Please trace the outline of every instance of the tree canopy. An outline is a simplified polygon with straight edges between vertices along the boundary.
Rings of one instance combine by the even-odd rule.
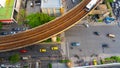
[[[2,29],[2,22],[0,22],[0,29]]]
[[[33,28],[40,25],[44,24],[56,18],[43,13],[34,13],[36,14],[31,14],[27,16],[27,20],[29,21],[28,24],[31,28]]]
[[[9,57],[10,64],[11,63],[15,63],[19,61],[20,61],[20,55],[19,54],[15,54]]]
[[[19,23],[20,24],[24,24],[24,23],[26,20],[26,11],[24,9],[20,9],[20,10],[17,16],[17,20]]]

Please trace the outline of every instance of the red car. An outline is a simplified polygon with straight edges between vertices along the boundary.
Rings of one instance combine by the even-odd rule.
[[[23,49],[19,51],[22,53],[24,53],[29,52],[27,50]]]

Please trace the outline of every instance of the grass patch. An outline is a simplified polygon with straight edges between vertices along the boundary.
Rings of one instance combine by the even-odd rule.
[[[70,60],[60,60],[60,63],[66,63],[70,62]]]
[[[57,37],[57,42],[60,42],[61,40],[61,38],[59,37]]]
[[[6,0],[6,1],[5,5],[6,3],[5,7],[1,8],[0,7],[0,11],[1,15],[0,13],[0,19],[10,19],[12,14],[14,4],[14,0]]]
[[[106,0],[106,1],[111,3],[115,1],[112,0]]]
[[[50,62],[49,64],[49,68],[52,68],[52,64]]]
[[[99,19],[98,22],[102,22],[104,21]]]

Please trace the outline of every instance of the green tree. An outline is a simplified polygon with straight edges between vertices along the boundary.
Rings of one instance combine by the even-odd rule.
[[[20,61],[20,55],[19,54],[15,54],[9,57],[10,64],[11,63],[15,63]]]
[[[26,22],[26,11],[24,9],[20,9],[20,10],[17,16],[17,20],[19,24],[26,24],[25,20]]]
[[[54,19],[56,17],[52,17],[46,14],[42,13],[34,13],[36,14],[31,14],[27,16],[27,20],[29,20],[29,21],[28,25],[32,28],[33,28],[40,25],[44,24]]]
[[[0,22],[0,29],[2,29],[2,22]]]

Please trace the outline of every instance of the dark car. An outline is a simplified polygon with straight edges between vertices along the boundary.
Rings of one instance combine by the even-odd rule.
[[[95,35],[100,36],[100,33],[96,31],[92,33]]]
[[[109,47],[108,44],[102,44],[102,48],[108,48]]]
[[[76,57],[78,60],[80,58],[77,54],[73,56]]]
[[[35,3],[37,5],[41,5],[41,0],[36,0]],[[45,0],[45,1],[46,1],[47,0]]]
[[[0,34],[3,35],[8,35],[10,33],[6,32],[1,32]]]
[[[12,28],[12,31],[20,31],[22,29],[17,27],[16,28]]]
[[[71,45],[74,46],[80,46],[80,43],[78,42],[72,42]]]

